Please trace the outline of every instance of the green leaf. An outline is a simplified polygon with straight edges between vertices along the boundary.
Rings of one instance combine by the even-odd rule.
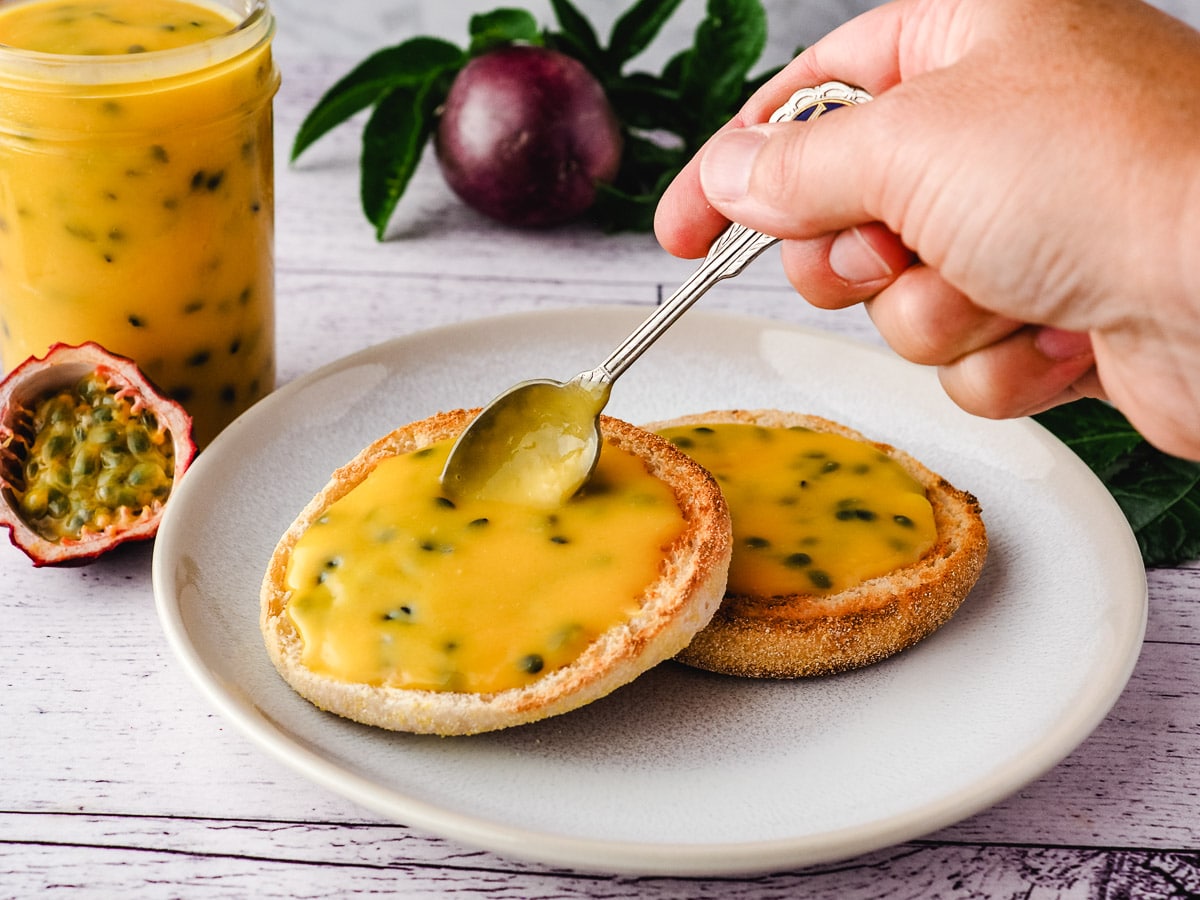
[[[690,60],[694,54],[692,47],[679,52],[670,58],[664,67],[659,79],[663,85],[672,89],[678,91],[682,84],[683,74],[691,64]]]
[[[674,131],[680,115],[680,97],[678,92],[662,84],[659,80],[649,76],[638,77],[627,77],[609,87],[607,96],[619,121],[628,129],[659,129]]]
[[[592,60],[598,61],[601,56],[601,48],[596,34],[590,22],[570,0],[551,0],[551,5],[563,34],[577,51],[579,55],[583,55]]]
[[[574,35],[561,31],[545,31],[542,35],[542,45],[549,49],[557,51],[574,58],[581,62],[602,85],[606,80],[602,54],[588,49]]]
[[[593,221],[607,233],[614,233],[626,231],[644,232],[652,229],[659,193],[654,191],[641,194],[630,194],[610,186],[604,186],[597,196],[592,215]]]
[[[1131,453],[1144,443],[1144,439],[1120,412],[1110,405],[1099,400],[1086,399],[1056,407],[1034,416],[1036,420],[1053,432],[1102,478],[1119,468]]]
[[[599,187],[624,197],[637,197],[639,203],[647,203],[655,207],[665,185],[682,167],[687,157],[681,145],[665,145],[659,142],[657,134],[654,140],[632,132],[626,136],[620,169],[612,185]]]
[[[652,228],[655,208],[657,204],[657,197],[644,194],[640,195],[629,194],[611,185],[601,185],[590,213],[590,219],[607,232],[612,233],[623,231],[647,231]]]
[[[658,34],[665,23],[678,8],[682,0],[639,0],[614,22],[607,51],[608,65],[613,72],[620,72],[622,66],[645,49]]]
[[[679,151],[657,148],[650,142],[641,142],[643,146],[638,153],[639,160],[622,165],[640,169],[645,162],[649,162],[636,177],[627,175],[612,185],[599,185],[597,198],[591,213],[591,218],[607,232],[651,230],[658,201],[666,187],[682,167],[683,160]],[[656,153],[658,158],[650,161]]]
[[[1200,557],[1200,463],[1180,459],[1161,452],[1148,443],[1118,410],[1098,400],[1081,400],[1037,414],[1034,418],[1058,437],[1094,471],[1115,499],[1132,528],[1146,566],[1175,564]]]
[[[419,84],[427,80],[434,72],[441,72],[461,66],[465,58],[461,49],[446,41],[428,37],[417,37],[371,55],[330,88],[307,115],[296,135],[291,152],[293,162],[318,139],[333,128],[374,103],[390,89],[401,86]]]
[[[433,127],[433,103],[429,100],[436,79],[432,79],[421,85],[404,85],[393,89],[378,102],[364,129],[362,146],[360,196],[364,214],[375,227],[377,240],[383,240],[388,223],[418,164]]]
[[[1146,565],[1171,564],[1200,556],[1200,464],[1162,454],[1147,445],[1139,454],[1138,462],[1125,468],[1109,483],[1109,488],[1132,526]]]
[[[472,16],[469,23],[470,43],[468,53],[472,58],[500,46],[514,43],[541,44],[541,30],[535,17],[526,10],[518,8],[500,8],[490,12]]]
[[[662,182],[663,177],[673,178],[686,162],[689,156],[680,144],[668,145],[659,140],[632,133],[627,136],[622,162],[621,181],[630,186],[634,193],[646,193],[653,190],[660,184],[665,189],[667,182]]]
[[[748,74],[765,47],[767,30],[766,16],[760,0],[709,0],[706,17],[697,28],[693,50],[683,67],[680,86],[683,102],[699,112],[702,130],[710,134],[725,121],[737,106]]]
[[[1142,450],[1136,463],[1126,467],[1111,480],[1111,488],[1135,530],[1143,528],[1161,518],[1181,502],[1185,502],[1200,481],[1200,464],[1157,453],[1147,446]]]

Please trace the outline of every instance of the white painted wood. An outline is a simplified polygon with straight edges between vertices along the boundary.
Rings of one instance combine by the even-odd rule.
[[[518,864],[485,853],[461,852],[393,826],[308,824],[253,821],[37,815],[22,817],[23,838],[0,844],[0,869],[19,879],[30,895],[77,886],[94,896],[213,898],[243,896],[268,897],[348,896],[357,892],[393,893],[407,897],[480,896],[502,897],[723,898],[809,897],[931,900],[967,897],[1021,897],[1068,900],[1102,897],[1179,897],[1200,878],[1200,866],[1194,853],[1156,851],[920,842],[896,846],[841,864],[747,879],[607,878]],[[129,870],[144,874],[143,880],[131,884]],[[0,830],[13,817],[0,815]]]
[[[159,628],[151,596],[149,547],[128,548],[84,569],[35,569],[12,547],[0,546],[0,896],[191,897],[300,897],[374,892],[407,896],[622,897],[1036,898],[1170,897],[1200,890],[1200,564],[1150,572],[1150,621],[1143,655],[1128,689],[1096,732],[1063,762],[1010,799],[928,838],[831,866],[759,878],[641,879],[571,874],[484,853],[386,821],[280,768],[212,712],[175,664]],[[276,0],[284,87],[277,100],[279,357],[283,382],[388,337],[486,315],[579,304],[653,306],[693,265],[666,257],[648,235],[602,236],[581,227],[532,234],[499,230],[456,204],[426,159],[386,242],[377,243],[357,208],[357,130],[351,125],[328,136],[294,166],[285,152],[306,109],[349,64],[392,39],[421,31],[459,37],[467,11],[492,5]],[[811,309],[792,293],[770,253],[737,280],[721,286],[703,301],[709,308],[737,310],[879,342],[861,309],[832,313]],[[797,34],[815,36],[841,5],[774,0],[771,21],[796,21]],[[1194,3],[1179,0],[1175,9],[1199,19]],[[614,6],[583,3],[599,17]]]

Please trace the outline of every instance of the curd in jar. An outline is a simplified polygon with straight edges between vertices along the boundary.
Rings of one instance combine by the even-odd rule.
[[[274,386],[273,166],[271,101],[280,80],[269,49],[275,23],[264,0],[224,0],[223,4],[178,0],[31,0],[0,5],[0,362],[6,371],[58,342],[77,344],[88,340],[133,359],[164,392],[181,402],[194,418],[196,442],[201,445]]]

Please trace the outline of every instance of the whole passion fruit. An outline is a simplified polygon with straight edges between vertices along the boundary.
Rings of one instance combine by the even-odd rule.
[[[594,203],[598,184],[611,182],[618,172],[623,144],[619,123],[600,84],[580,62],[561,53],[541,47],[518,45],[493,50],[473,59],[458,73],[445,101],[435,135],[437,157],[446,182],[466,204],[501,223],[526,227],[550,227],[577,217]]]
[[[154,537],[169,494],[196,454],[191,418],[181,407],[158,392],[131,359],[110,354],[96,343],[53,346],[43,358],[32,357],[13,370],[0,384],[0,526],[8,527],[12,543],[25,552],[36,566],[86,564],[119,544]]]

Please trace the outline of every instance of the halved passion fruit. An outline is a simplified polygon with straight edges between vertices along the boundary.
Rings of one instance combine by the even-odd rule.
[[[132,360],[112,354],[93,342],[75,346],[55,344],[43,358],[30,357],[0,383],[0,526],[8,527],[12,543],[24,551],[37,566],[85,564],[123,542],[149,539],[156,533],[168,496],[196,454],[191,418],[180,405],[160,394]]]

